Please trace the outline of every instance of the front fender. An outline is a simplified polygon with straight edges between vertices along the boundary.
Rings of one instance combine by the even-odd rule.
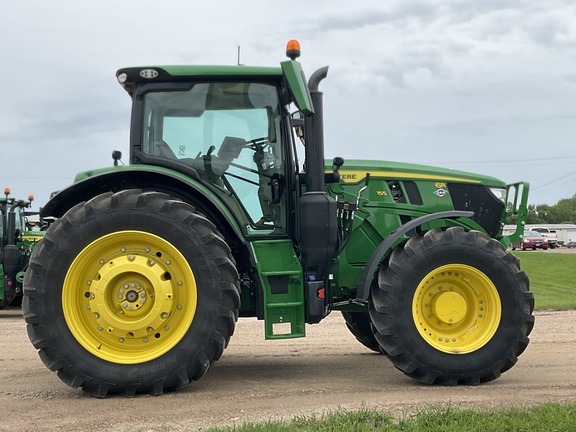
[[[362,273],[354,302],[364,305],[368,302],[369,292],[374,273],[382,260],[398,239],[412,230],[426,223],[440,219],[451,219],[463,217],[469,218],[473,216],[474,212],[464,211],[446,211],[422,216],[410,221],[403,225],[386,237],[374,251],[366,264]]]

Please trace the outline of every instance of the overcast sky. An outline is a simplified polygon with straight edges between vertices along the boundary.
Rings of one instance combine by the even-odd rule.
[[[14,197],[36,196],[35,209],[45,204],[51,192],[69,185],[77,171],[112,165],[111,150],[122,150],[127,162],[130,98],[115,80],[116,69],[128,66],[172,64],[237,64],[237,47],[241,46],[241,64],[273,67],[285,59],[285,43],[291,38],[299,39],[302,49],[301,62],[308,77],[320,66],[330,65],[328,77],[319,88],[324,92],[326,157],[377,159],[419,163],[483,173],[510,182],[525,180],[531,182],[531,204],[553,204],[576,193],[576,2],[572,0],[524,1],[520,0],[356,1],[330,0],[301,1],[247,0],[238,1],[132,0],[65,1],[25,0],[1,3],[0,9],[0,161],[0,187],[10,187]]]

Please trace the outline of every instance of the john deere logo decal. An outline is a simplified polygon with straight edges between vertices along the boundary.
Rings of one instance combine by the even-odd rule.
[[[440,188],[435,191],[434,190],[434,194],[440,197],[442,197],[450,193],[446,190],[442,188]]]

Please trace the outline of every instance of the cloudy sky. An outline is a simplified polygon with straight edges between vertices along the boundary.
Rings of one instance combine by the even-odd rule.
[[[121,67],[168,64],[236,64],[239,45],[243,65],[276,66],[283,60],[286,41],[296,37],[302,45],[301,61],[308,76],[318,67],[330,65],[328,78],[320,84],[325,96],[326,157],[377,159],[421,163],[488,174],[509,182],[524,180],[531,182],[531,204],[553,204],[576,193],[576,3],[572,0],[415,0],[363,1],[324,0],[306,1],[244,0],[240,1],[134,0],[63,1],[25,0],[0,5],[0,80],[2,87],[0,102],[0,187],[10,187],[14,196],[36,195],[35,209],[45,204],[51,192],[69,185],[77,171],[110,165],[112,150],[121,150],[127,158],[130,99],[115,80],[115,71]]]

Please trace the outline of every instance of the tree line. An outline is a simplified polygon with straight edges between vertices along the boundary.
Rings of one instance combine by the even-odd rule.
[[[568,198],[559,200],[555,205],[539,204],[533,205],[528,205],[527,224],[576,224],[576,194],[570,198]]]

